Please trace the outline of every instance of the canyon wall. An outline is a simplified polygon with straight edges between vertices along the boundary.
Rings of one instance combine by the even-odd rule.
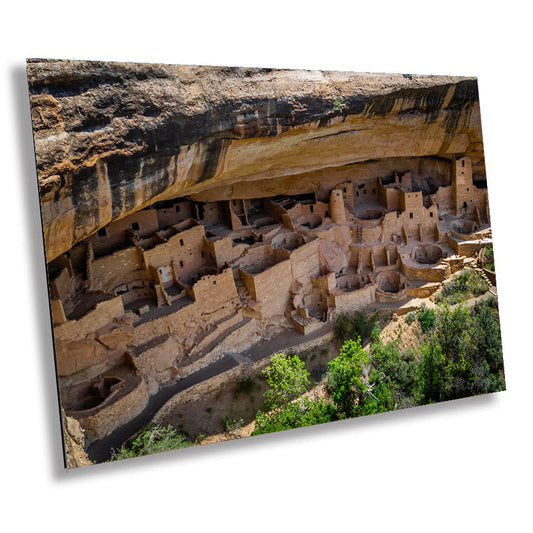
[[[49,262],[107,224],[161,200],[186,196],[199,200],[245,198],[316,192],[323,180],[335,183],[376,174],[394,167],[394,158],[413,158],[415,171],[421,157],[447,161],[457,154],[471,156],[474,176],[483,178],[485,173],[476,78],[265,69],[134,64],[81,61],[28,60],[28,75],[38,175],[47,258]]]

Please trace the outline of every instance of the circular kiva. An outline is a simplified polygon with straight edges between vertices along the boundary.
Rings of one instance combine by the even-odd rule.
[[[443,253],[440,247],[435,245],[429,244],[423,244],[415,247],[412,252],[412,259],[417,263],[426,265],[438,263],[443,256]]]
[[[376,279],[377,284],[379,289],[384,292],[393,293],[398,293],[403,287],[400,274],[394,271],[384,271],[379,274]]]

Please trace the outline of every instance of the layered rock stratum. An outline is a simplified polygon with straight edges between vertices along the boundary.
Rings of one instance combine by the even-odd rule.
[[[136,64],[84,61],[28,60],[28,76],[47,260],[51,261],[105,225],[161,200],[186,196],[199,200],[264,197],[279,194],[296,194],[316,191],[327,172],[338,172],[358,166],[362,175],[377,160],[394,167],[395,158],[471,156],[475,177],[485,174],[476,78],[270,69]]]
[[[65,460],[67,469],[91,465],[92,463],[84,450],[84,433],[78,421],[72,418],[66,416],[64,410],[61,409],[62,422],[63,426],[65,451]]]

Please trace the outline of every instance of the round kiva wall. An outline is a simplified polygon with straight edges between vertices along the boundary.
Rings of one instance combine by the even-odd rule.
[[[411,255],[413,260],[417,263],[425,265],[434,264],[438,263],[442,258],[444,254],[439,246],[430,244],[425,244],[423,245],[416,246],[413,250]]]

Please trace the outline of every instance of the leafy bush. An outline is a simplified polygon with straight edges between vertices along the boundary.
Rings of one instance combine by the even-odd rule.
[[[357,406],[356,413],[358,416],[362,416],[380,413],[390,411],[396,409],[396,393],[393,386],[384,383],[380,383],[367,391],[368,399]]]
[[[446,306],[438,315],[434,331],[427,342],[422,346],[421,353],[422,357],[417,378],[418,393],[422,402],[434,402],[459,398],[501,390],[505,388],[503,377],[503,359],[501,353],[501,342],[496,312],[489,304],[481,303],[470,310],[461,306],[453,310]]]
[[[471,315],[473,319],[473,335],[479,356],[488,363],[491,374],[496,374],[503,371],[503,359],[501,335],[498,311],[493,306],[493,301],[478,302],[471,310]]]
[[[231,433],[242,427],[244,424],[244,420],[241,418],[231,418],[227,417],[222,420],[224,421],[223,422],[224,428],[227,433]]]
[[[390,342],[385,345],[380,340],[371,345],[370,354],[370,362],[378,375],[370,378],[376,383],[383,382],[398,388],[403,395],[411,395],[415,384],[417,363],[409,352],[402,353],[396,343]]]
[[[406,315],[406,321],[408,325],[411,325],[414,321],[415,320],[417,315],[416,314],[413,310]]]
[[[366,391],[367,387],[362,378],[363,365],[367,365],[369,361],[368,356],[361,346],[360,338],[356,341],[350,340],[345,341],[341,348],[339,356],[328,363],[328,387],[331,392],[332,398],[340,418],[348,417],[353,417],[356,411],[355,404],[356,400],[363,401],[363,395]]]
[[[312,401],[308,397],[292,402],[273,411],[268,413],[264,413],[259,410],[256,416],[255,427],[252,435],[257,435],[319,424],[331,421],[335,419],[335,410],[332,404],[321,399]]]
[[[418,320],[421,326],[422,332],[425,333],[431,330],[435,326],[436,320],[436,315],[434,310],[428,309],[424,309],[418,313]]]
[[[485,279],[476,271],[468,269],[462,272],[457,278],[443,285],[441,293],[436,296],[437,303],[447,303],[451,305],[463,302],[470,296],[480,296],[488,291],[489,286]]]
[[[119,460],[129,458],[142,456],[180,448],[190,447],[194,444],[190,442],[173,427],[169,424],[166,428],[158,425],[149,425],[132,441],[124,444],[117,452],[113,452],[112,460]]]
[[[272,357],[270,365],[263,370],[263,373],[269,386],[268,390],[264,393],[265,403],[267,410],[275,409],[284,405],[304,393],[309,385],[309,372],[306,370],[304,362],[296,355],[287,355],[283,353],[278,353]]]
[[[495,269],[494,260],[493,245],[488,245],[485,250],[484,255],[484,267],[489,270],[494,271]]]
[[[479,296],[485,293],[489,290],[489,286],[485,279],[476,271],[473,271],[468,283],[468,291],[474,296]]]
[[[376,322],[373,326],[370,336],[371,340],[373,341],[377,340],[380,336],[382,329],[379,324],[379,323]]]
[[[340,97],[333,102],[332,111],[338,114],[342,113],[342,112],[344,108],[344,98]]]
[[[257,411],[253,435],[279,431],[312,425],[330,421],[334,415],[334,409],[333,405],[322,400],[312,401],[307,398],[296,399],[306,391],[309,384],[309,374],[302,359],[296,355],[288,355],[280,353],[273,356],[270,364],[263,372],[269,387],[264,394],[266,408],[269,412]]]
[[[357,311],[353,313],[341,313],[337,318],[335,325],[334,332],[337,339],[342,343],[348,340],[357,340],[359,337],[364,344],[369,339],[375,327],[378,323],[380,316],[379,312],[368,314],[361,311]]]

